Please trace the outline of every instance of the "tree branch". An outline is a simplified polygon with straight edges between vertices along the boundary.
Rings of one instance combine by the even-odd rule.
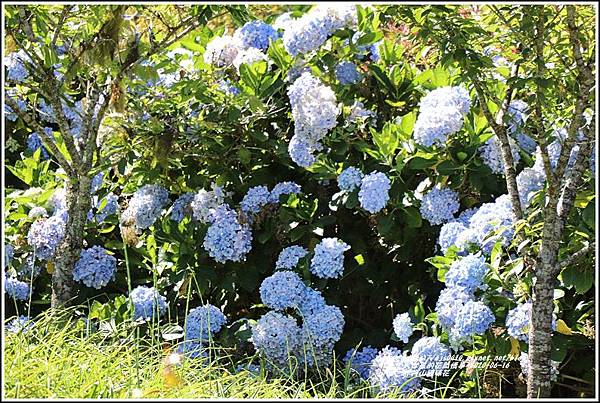
[[[16,101],[5,92],[5,101],[13,110],[26,124],[28,126],[34,129],[39,135],[42,140],[43,144],[57,160],[59,164],[70,177],[74,174],[72,166],[69,163],[66,158],[60,151],[51,137],[46,134],[46,133],[39,123],[26,112],[20,109]]]
[[[53,48],[56,46],[56,42],[63,25],[68,17],[70,12],[74,6],[72,5],[64,5],[63,8],[57,24],[54,31],[52,39],[51,45]]]
[[[559,266],[559,270],[561,270],[571,265],[582,257],[586,255],[591,251],[595,250],[595,242],[591,242],[581,249],[560,262]]]

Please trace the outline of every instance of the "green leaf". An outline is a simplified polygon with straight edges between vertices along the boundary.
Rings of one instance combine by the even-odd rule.
[[[404,217],[407,223],[409,228],[420,228],[422,225],[422,219],[419,211],[417,208],[410,206],[412,207],[407,207],[403,209],[404,215]]]

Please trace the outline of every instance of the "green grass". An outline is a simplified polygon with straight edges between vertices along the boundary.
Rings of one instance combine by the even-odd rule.
[[[110,332],[87,332],[82,321],[77,322],[72,319],[72,310],[56,313],[47,313],[36,319],[36,326],[27,332],[17,334],[6,332],[4,348],[4,368],[5,398],[125,398],[129,397],[168,398],[347,398],[374,397],[365,383],[359,384],[349,381],[347,368],[328,369],[304,379],[289,376],[267,377],[263,374],[254,375],[247,371],[236,372],[232,369],[237,366],[227,351],[220,349],[211,352],[217,359],[210,360],[184,359],[180,364],[173,366],[166,364],[166,359],[172,354],[171,350],[156,342],[152,343],[136,337],[136,333],[130,324],[125,324]],[[165,375],[165,371],[170,371],[176,376]],[[178,378],[178,382],[168,382]]]

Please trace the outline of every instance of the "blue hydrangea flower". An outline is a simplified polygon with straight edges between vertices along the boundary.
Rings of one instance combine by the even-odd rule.
[[[368,379],[371,385],[377,390],[385,393],[397,389],[402,392],[410,392],[420,388],[420,381],[414,359],[396,348],[388,346],[385,346],[371,362],[371,365]]]
[[[287,271],[279,271],[264,279],[260,287],[260,296],[263,303],[269,307],[276,310],[283,310],[287,308],[299,307],[306,291],[306,286],[295,272]]]
[[[319,141],[337,124],[337,117],[341,111],[337,104],[336,95],[330,87],[323,85],[319,79],[315,77],[309,72],[305,72],[289,86],[287,91],[291,106],[294,123],[294,137],[290,140],[289,149],[290,156],[294,162],[303,167],[310,166],[314,161],[313,153],[323,148]]]
[[[11,53],[4,57],[4,64],[7,69],[6,79],[12,81],[19,82],[23,82],[29,77],[29,73],[25,65],[25,62],[30,62],[29,57],[24,50],[19,50],[21,51]]]
[[[351,166],[342,171],[338,177],[337,180],[338,185],[341,190],[349,191],[353,191],[355,188],[360,187],[364,175],[360,169]]]
[[[145,185],[136,191],[131,199],[127,208],[123,213],[121,221],[124,223],[133,223],[139,229],[145,229],[151,226],[159,216],[168,201],[168,193],[166,189],[159,185],[154,184],[152,185]]]
[[[420,212],[422,217],[430,222],[431,225],[438,225],[453,220],[454,214],[458,211],[460,206],[458,193],[448,188],[441,188],[436,186],[423,196],[421,201]]]
[[[221,330],[222,327],[226,324],[227,320],[225,316],[220,309],[213,305],[209,304],[205,304],[189,311],[186,321],[185,332],[185,336],[186,340],[191,340],[204,341],[208,340]]]
[[[133,315],[135,320],[140,319],[149,320],[157,314],[161,316],[165,314],[167,307],[167,302],[165,297],[161,295],[154,287],[138,286],[130,293],[130,298],[134,307],[134,311]]]
[[[522,149],[529,154],[533,154],[536,151],[537,145],[536,141],[532,138],[524,133],[520,132],[517,132],[513,137],[515,138],[518,144],[521,148]]]
[[[275,311],[270,311],[261,317],[252,328],[252,342],[256,350],[267,359],[268,362],[280,366],[286,366],[289,362],[290,357],[296,356],[301,338],[300,329],[295,319],[291,317]]]
[[[404,343],[408,343],[408,338],[412,335],[413,331],[413,324],[410,318],[408,313],[402,313],[404,314],[399,314],[394,318],[393,323],[393,327],[395,335]]]
[[[270,42],[276,40],[279,36],[279,34],[271,25],[259,20],[248,22],[234,32],[234,38],[240,42],[243,47],[248,48],[252,47],[262,50],[266,50],[269,46]]]
[[[500,240],[505,246],[511,240],[514,234],[512,209],[509,196],[505,194],[499,197],[492,203],[484,203],[471,218],[469,228],[472,232],[471,239],[476,241],[486,255],[490,253],[495,243]],[[496,235],[490,235],[491,233],[501,231],[501,233]]]
[[[483,279],[489,270],[489,266],[485,262],[485,258],[482,256],[478,256],[471,254],[453,262],[445,276],[446,287],[452,287],[461,288],[468,292],[472,292],[483,286]]]
[[[437,337],[424,337],[416,341],[411,350],[411,355],[420,373],[424,370],[426,375],[433,375],[435,371],[443,368],[445,362],[449,360],[451,356],[451,352],[449,348],[442,344]]]
[[[303,317],[303,324],[302,329],[305,340],[310,340],[318,346],[329,346],[333,347],[333,344],[338,341],[342,333],[345,321],[341,310],[336,306],[324,304],[317,310],[310,315]]]
[[[6,326],[6,330],[11,333],[21,333],[19,332],[25,333],[32,329],[34,325],[34,321],[27,316],[20,315],[16,318],[12,319]]]
[[[385,207],[389,199],[389,192],[391,185],[390,181],[384,173],[375,171],[363,177],[360,190],[358,194],[358,197],[361,207],[373,214],[378,212]]]
[[[314,255],[311,261],[310,270],[315,276],[322,278],[338,278],[342,275],[344,267],[343,268],[344,252],[350,249],[350,246],[344,242],[336,238],[323,238],[319,244],[315,248]]]
[[[467,230],[467,227],[462,223],[458,221],[450,221],[442,226],[439,235],[438,240],[438,244],[444,254],[451,246],[456,245],[459,235],[463,232]]]
[[[494,315],[490,308],[481,302],[477,301],[467,301],[456,314],[453,327],[450,334],[452,339],[456,339],[462,341],[471,341],[473,335],[481,335],[488,329],[495,320]]]
[[[494,136],[489,139],[479,149],[480,154],[483,161],[490,169],[494,174],[504,174],[504,163],[502,158],[502,154],[500,142],[496,136]],[[517,145],[513,139],[509,137],[509,142],[514,163],[517,164],[520,160],[520,156]]]
[[[277,260],[275,268],[278,269],[282,269],[293,270],[298,264],[299,260],[308,254],[308,250],[300,246],[294,245],[293,246],[287,247],[282,250]]]
[[[300,18],[291,21],[291,26],[286,29],[283,36],[283,44],[287,52],[294,56],[307,53],[316,50],[321,47],[330,36],[337,30],[347,26],[356,26],[357,16],[355,6],[339,6],[319,5],[311,10]]]
[[[66,228],[66,222],[68,218],[66,211],[62,210],[58,210],[54,215],[47,219],[36,220],[30,227],[27,237],[28,243],[34,250],[35,256],[40,259],[47,260],[53,257],[56,249],[62,240],[64,236]]]
[[[240,261],[245,260],[245,256],[251,250],[252,244],[252,233],[247,224],[240,224],[237,213],[225,204],[220,205],[222,206],[217,207],[212,215],[212,224],[208,229],[204,239],[203,246],[208,252],[210,256],[220,263],[224,263],[229,260],[234,261]]]
[[[244,49],[238,51],[237,55],[232,63],[238,72],[239,73],[242,64],[251,65],[258,62],[263,61],[267,63],[267,71],[270,71],[271,69],[272,62],[265,53],[262,52],[258,49],[250,47],[252,48]]]
[[[4,105],[4,116],[9,120],[15,122],[18,117],[17,111],[13,110],[6,102]],[[23,99],[15,95],[14,96],[9,92],[4,96],[11,97],[17,103],[18,109],[24,111],[27,107],[27,102]]]
[[[222,79],[217,82],[218,86],[218,89],[225,94],[235,96],[239,95],[242,91],[229,80],[226,80]]]
[[[269,202],[270,193],[267,187],[262,185],[250,188],[240,203],[240,209],[246,213],[256,213],[260,212],[261,208]]]
[[[281,182],[275,185],[270,194],[268,199],[269,203],[278,203],[281,195],[297,194],[301,192],[301,186],[294,182],[287,181]]]
[[[357,67],[354,63],[346,61],[342,61],[336,65],[335,70],[336,77],[341,85],[349,85],[354,84],[358,82],[362,79],[362,74],[358,71]]]
[[[368,379],[370,374],[372,360],[376,357],[379,352],[379,350],[370,346],[366,346],[359,350],[354,349],[356,348],[351,348],[346,354],[342,360],[347,364],[349,363],[351,370],[356,372],[361,379]]]
[[[435,145],[442,145],[446,142],[447,136],[460,130],[463,124],[463,115],[469,112],[471,103],[468,91],[464,87],[442,87],[429,92],[421,101],[420,105],[419,114],[415,123],[413,131],[413,137],[418,144],[428,147]]]
[[[43,145],[42,140],[38,133],[34,132],[28,135],[27,142],[27,146],[29,151],[34,152],[39,149],[41,150],[40,153],[43,159],[48,159],[49,155]],[[47,133],[52,131],[52,129],[46,127],[44,129]]]
[[[240,43],[231,36],[229,35],[223,35],[212,39],[207,45],[203,56],[205,63],[210,64],[216,67],[226,67],[231,65],[237,54],[240,49]]]
[[[48,214],[45,208],[40,206],[36,206],[31,209],[28,214],[28,218],[32,219],[43,218],[48,216]]]
[[[540,190],[544,186],[545,180],[545,176],[538,171],[532,168],[525,168],[518,174],[516,179],[521,203],[524,209],[528,206],[535,193]]]
[[[326,305],[326,302],[320,291],[315,290],[309,287],[307,287],[299,308],[300,315],[304,318],[315,314],[320,311],[322,307]]]
[[[118,197],[112,193],[108,193],[99,203],[97,207],[99,209],[95,217],[97,223],[102,223],[108,216],[116,213],[119,207],[118,202]]]
[[[11,262],[14,257],[14,247],[10,244],[5,244],[4,248],[5,260],[5,267],[9,266]]]
[[[222,188],[213,184],[211,191],[206,191],[204,188],[197,192],[191,204],[194,218],[203,223],[211,223],[214,219],[213,215],[217,208],[224,203],[225,194]]]
[[[83,250],[78,261],[75,265],[73,271],[73,277],[75,281],[83,282],[87,286],[99,289],[107,285],[110,280],[115,278],[115,274],[117,261],[115,257],[108,254],[106,250],[98,245],[93,247]]]
[[[449,287],[442,290],[436,304],[435,311],[437,313],[437,317],[440,324],[444,329],[449,330],[454,326],[456,320],[456,316],[464,304],[472,300],[473,300],[473,294],[466,291],[462,288],[454,287]]]
[[[100,188],[102,186],[105,173],[103,172],[99,172],[99,173],[95,175],[92,179],[91,183],[91,187],[90,191],[92,195],[93,194],[97,192]]]
[[[6,271],[4,274],[4,283],[5,293],[11,297],[17,300],[26,301],[29,299],[30,291],[30,287],[28,283],[21,281],[14,277],[7,276]]]
[[[359,101],[355,100],[353,104],[350,107],[350,112],[347,118],[347,123],[354,123],[363,122],[367,119],[376,117],[376,115],[373,111],[366,109],[363,103]]]
[[[529,318],[531,313],[532,305],[531,301],[528,301],[517,306],[509,311],[506,318],[506,325],[509,335],[517,339],[528,343],[529,324]],[[552,325],[552,329],[556,330],[556,317],[553,313]]]
[[[181,222],[185,215],[187,211],[191,209],[191,203],[194,199],[196,193],[188,192],[178,197],[178,198],[173,204],[170,218],[174,221]]]
[[[308,167],[314,164],[316,160],[315,156],[313,154],[316,150],[315,145],[307,140],[300,136],[294,135],[290,140],[288,147],[288,152],[291,159],[298,165],[302,167]]]

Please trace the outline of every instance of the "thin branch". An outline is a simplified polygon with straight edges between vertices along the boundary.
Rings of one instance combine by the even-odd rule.
[[[18,116],[24,121],[26,125],[34,129],[39,135],[42,140],[43,144],[52,154],[57,160],[60,166],[66,171],[69,176],[72,176],[74,172],[72,167],[69,163],[64,155],[59,150],[54,141],[45,131],[41,126],[31,115],[19,108],[17,102],[7,94],[5,94],[5,101]]]
[[[571,265],[578,260],[589,253],[591,251],[595,250],[595,242],[592,242],[587,245],[583,248],[568,257],[562,261],[561,261],[559,265],[559,269],[563,269]]]
[[[64,24],[68,17],[70,12],[74,6],[72,5],[64,5],[59,20],[55,28],[51,44],[52,48],[54,48],[60,32]]]

